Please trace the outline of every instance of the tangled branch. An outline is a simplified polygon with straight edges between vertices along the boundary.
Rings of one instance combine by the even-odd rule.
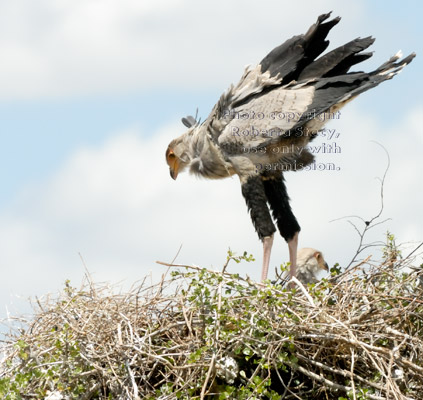
[[[258,285],[249,279],[223,271],[217,272],[197,267],[168,264],[173,271],[172,277],[152,286],[137,284],[128,293],[119,293],[105,285],[96,285],[89,279],[78,290],[69,284],[57,298],[40,301],[32,319],[25,321],[26,329],[11,332],[2,345],[5,355],[0,368],[0,398],[5,399],[190,399],[226,398],[237,399],[308,399],[418,399],[423,390],[423,303],[422,270],[417,268],[405,274],[404,267],[411,266],[412,257],[394,262],[390,258],[380,265],[374,265],[368,258],[365,273],[357,266],[303,290],[285,288],[279,285]],[[230,255],[228,261],[250,261],[251,257]]]

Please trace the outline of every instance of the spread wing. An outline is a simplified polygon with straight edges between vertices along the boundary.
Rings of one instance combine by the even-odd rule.
[[[313,101],[315,92],[315,88],[311,86],[304,87],[299,84],[291,88],[279,87],[261,95],[253,98],[246,103],[228,110],[224,112],[223,117],[228,119],[228,123],[219,136],[218,141],[220,147],[231,154],[245,152],[245,147],[252,148],[260,148],[270,141],[282,142],[290,138],[285,134],[296,126],[303,115],[305,115]]]
[[[245,153],[245,147],[254,147],[261,148],[278,144],[291,143],[293,138],[303,136],[308,130],[314,133],[305,138],[299,139],[299,144],[303,145],[313,138],[315,133],[323,127],[325,118],[318,118],[321,113],[332,112],[339,109],[350,99],[392,77],[414,58],[414,53],[399,61],[401,55],[398,53],[374,71],[368,73],[362,72],[349,72],[350,67],[370,57],[372,53],[362,52],[375,41],[371,37],[355,39],[321,56],[329,43],[326,37],[331,28],[339,22],[340,17],[326,22],[331,13],[319,16],[316,23],[312,25],[306,34],[295,36],[273,50],[254,68],[247,68],[237,86],[232,86],[221,97],[203,126],[215,142],[228,154],[238,154]]]

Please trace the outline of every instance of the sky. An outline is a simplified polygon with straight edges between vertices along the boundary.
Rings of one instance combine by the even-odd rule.
[[[163,156],[169,141],[185,131],[179,119],[198,110],[203,121],[223,91],[240,77],[246,64],[256,64],[274,47],[294,35],[305,32],[320,14],[330,11],[343,19],[330,33],[331,49],[357,37],[374,36],[373,57],[358,67],[367,71],[375,68],[401,49],[405,55],[417,51],[417,58],[395,78],[366,93],[343,109],[340,118],[327,124],[337,135],[315,140],[316,147],[336,143],[340,150],[338,154],[318,154],[318,163],[335,162],[337,171],[307,171],[285,174],[292,207],[301,225],[300,246],[320,249],[329,264],[347,265],[355,253],[359,237],[345,216],[359,216],[367,220],[378,213],[380,205],[380,180],[387,166],[386,149],[391,159],[384,187],[384,223],[370,231],[366,241],[384,241],[386,230],[394,233],[406,256],[423,240],[422,181],[423,120],[421,42],[423,28],[418,18],[423,10],[421,1],[334,1],[256,1],[130,0],[17,0],[12,2],[0,0],[0,271],[0,318],[32,312],[27,300],[59,292],[68,278],[75,287],[80,285],[87,270],[95,281],[127,286],[148,276],[148,282],[156,282],[167,269],[155,260],[179,263],[221,269],[229,247],[240,255],[244,250],[257,256],[254,264],[231,264],[228,269],[259,279],[262,249],[248,215],[237,178],[209,182],[185,174],[172,181]],[[270,271],[288,260],[288,249],[281,237],[275,238]],[[375,259],[382,257],[379,249],[371,249]]]

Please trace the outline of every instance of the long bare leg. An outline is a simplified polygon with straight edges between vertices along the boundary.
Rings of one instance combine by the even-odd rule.
[[[271,251],[273,243],[274,236],[273,234],[270,236],[264,237],[263,240],[263,260],[262,271],[261,280],[262,282],[266,280],[267,279],[270,260]]]
[[[263,259],[261,280],[263,281],[267,279],[271,251],[274,233],[276,229],[273,223],[267,203],[267,200],[262,180],[260,176],[251,176],[244,182],[242,182],[242,193],[246,201],[255,229],[263,243]]]
[[[298,232],[296,232],[293,237],[293,238],[288,241],[289,254],[290,264],[290,274],[291,278],[296,276],[296,268],[297,258],[298,238]]]
[[[289,250],[290,268],[290,273],[291,277],[296,276],[296,264],[298,241],[298,234],[300,230],[300,227],[292,211],[289,203],[289,199],[283,177],[282,173],[278,178],[274,176],[264,180],[263,182],[267,199],[271,208],[278,227],[282,237],[287,241]]]

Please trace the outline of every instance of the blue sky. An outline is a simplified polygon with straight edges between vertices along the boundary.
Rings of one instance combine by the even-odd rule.
[[[67,156],[81,146],[97,146],[123,127],[139,128],[141,135],[147,135],[168,121],[177,120],[188,112],[194,113],[197,105],[205,110],[212,106],[217,93],[201,93],[195,91],[181,95],[177,92],[168,93],[164,90],[156,91],[150,90],[146,93],[136,93],[101,96],[91,96],[84,98],[20,100],[0,103],[0,124],[2,145],[0,152],[2,192],[0,194],[0,206],[11,200],[22,185],[40,180],[60,165]]]
[[[0,267],[4,276],[0,283],[0,319],[8,311],[27,310],[20,299],[59,290],[67,278],[78,284],[85,275],[79,252],[95,280],[132,283],[151,271],[153,281],[164,271],[153,262],[157,259],[170,261],[183,243],[178,262],[220,267],[228,247],[240,252],[248,250],[260,258],[261,248],[251,224],[236,179],[215,183],[184,176],[176,182],[171,181],[163,158],[167,143],[184,131],[179,117],[198,111],[204,119],[222,91],[239,78],[245,65],[257,63],[269,50],[294,34],[304,33],[320,13],[331,10],[343,20],[330,32],[331,48],[359,36],[375,36],[374,56],[359,68],[374,69],[397,51],[418,53],[417,57],[399,76],[361,96],[344,110],[341,120],[330,125],[342,133],[338,143],[342,148],[340,173],[301,173],[287,177],[289,191],[303,230],[299,245],[317,247],[325,253],[330,264],[348,262],[357,239],[348,224],[328,222],[345,215],[372,216],[379,204],[377,176],[383,175],[385,160],[383,152],[369,141],[376,140],[387,148],[391,157],[391,168],[386,185],[386,218],[393,218],[369,239],[381,240],[386,229],[392,230],[405,245],[405,253],[423,238],[420,201],[423,139],[421,66],[422,4],[418,1],[389,2],[303,1],[234,1],[229,3],[221,1],[119,1],[76,0],[64,2],[20,0],[0,3],[0,176]],[[272,266],[287,260],[287,248],[280,238],[275,243]],[[260,262],[253,266],[233,267],[258,279]]]

